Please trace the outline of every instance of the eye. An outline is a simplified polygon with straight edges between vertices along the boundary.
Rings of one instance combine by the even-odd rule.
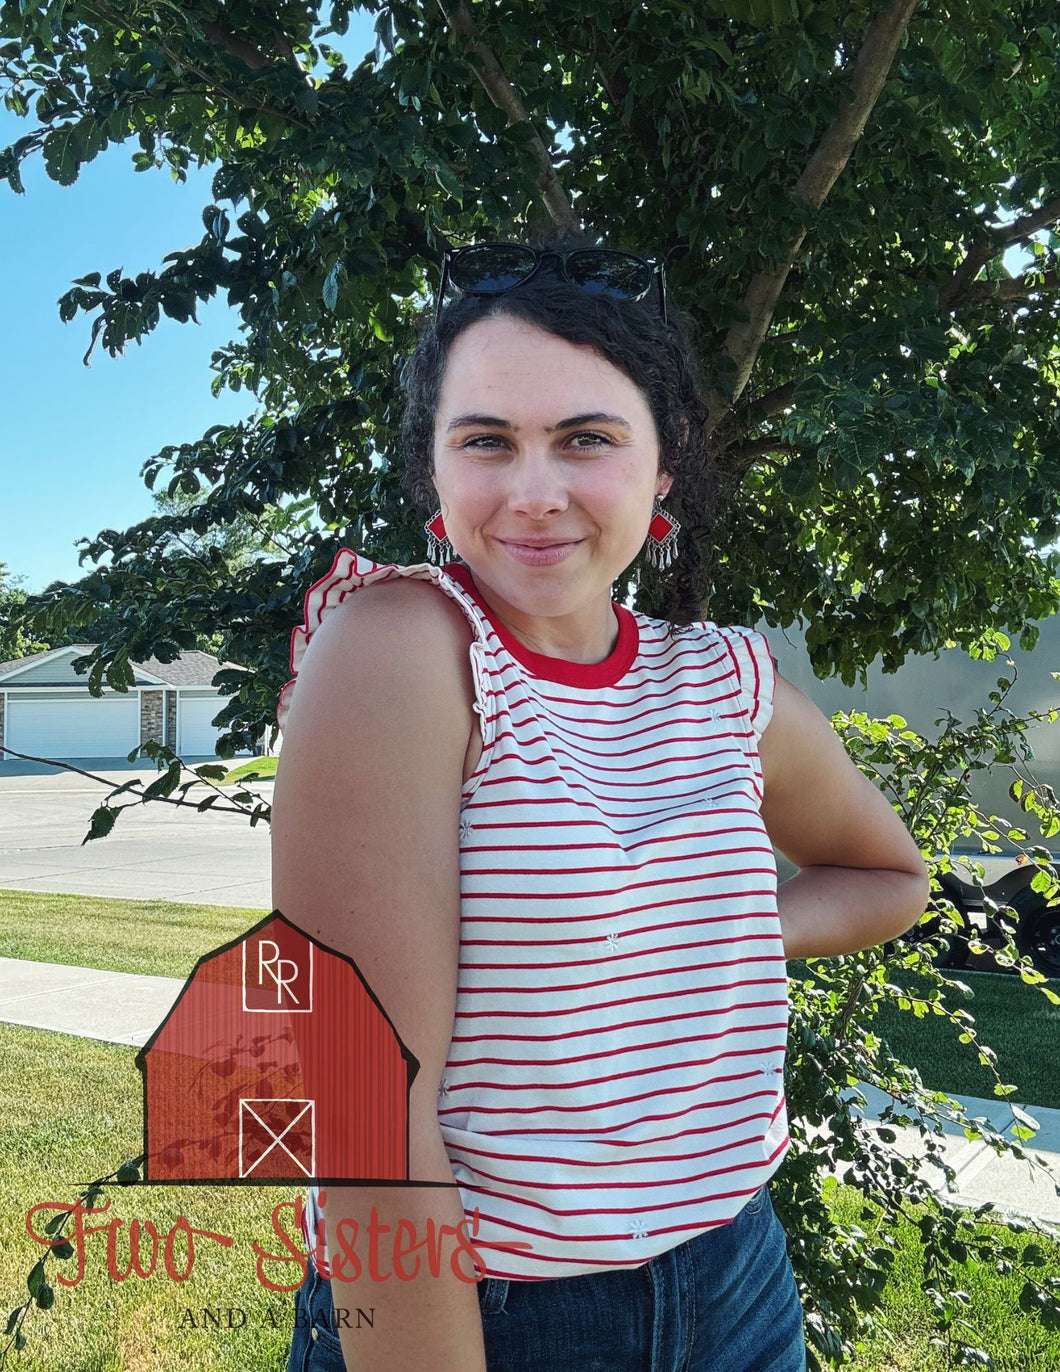
[[[581,431],[571,436],[571,442],[575,442],[575,440],[586,439],[590,441],[586,443],[575,443],[575,447],[587,447],[596,446],[600,444],[610,445],[613,441],[605,435],[592,431]]]
[[[494,445],[503,444],[505,440],[501,436],[494,434],[483,434],[481,435],[474,435],[465,440],[460,446],[464,448],[478,448],[484,446],[494,447]]]

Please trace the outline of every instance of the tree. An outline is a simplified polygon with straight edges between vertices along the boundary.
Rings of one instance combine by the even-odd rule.
[[[930,7],[903,0],[883,4],[561,2],[495,5],[375,3],[378,52],[351,68],[328,40],[347,28],[348,7],[144,4],[119,10],[100,3],[4,6],[0,66],[8,103],[31,127],[2,157],[0,172],[18,191],[20,162],[39,151],[51,176],[67,184],[107,143],[137,140],[136,167],[167,166],[180,177],[192,160],[217,167],[201,243],[171,253],[157,272],[84,276],[61,300],[62,317],[92,316],[91,343],[115,352],[220,290],[239,311],[243,336],[218,354],[216,388],[251,386],[262,401],[261,416],[148,459],[145,477],[203,496],[200,523],[215,524],[309,497],[323,524],[287,555],[232,572],[224,560],[163,566],[158,520],[98,536],[87,555],[112,559],[81,585],[144,611],[98,651],[119,676],[123,659],[225,623],[225,655],[259,669],[244,691],[248,726],[261,726],[285,672],[282,646],[305,586],[344,541],[389,557],[422,557],[422,514],[409,510],[391,464],[399,402],[393,358],[410,347],[410,321],[444,244],[576,215],[618,243],[664,255],[672,292],[696,314],[709,367],[716,460],[732,498],[721,518],[711,613],[723,619],[807,620],[815,669],[849,679],[878,652],[888,667],[952,640],[975,651],[987,626],[1018,630],[1055,609],[1058,512],[1056,219],[1060,216],[1055,11],[1048,3]],[[85,598],[56,594],[39,616],[46,633],[75,621]]]
[[[187,493],[178,488],[172,492],[154,491],[154,501],[160,515],[173,517],[168,553],[178,556],[185,553],[202,558],[212,549],[221,550],[233,571],[278,552],[290,555],[290,543],[312,526],[311,501],[305,500],[296,505],[269,506],[259,518],[243,510],[229,523],[215,522],[202,507],[203,503],[196,495]]]
[[[289,554],[291,541],[299,536],[309,519],[309,502],[265,509],[259,518],[240,511],[230,523],[215,522],[203,515],[199,498],[178,489],[153,493],[159,517],[156,526],[156,547],[161,556],[178,559],[183,566],[198,560],[209,575],[216,571],[216,560],[211,569],[211,560],[220,556],[232,574],[259,559],[278,552]],[[109,583],[92,583],[85,603],[53,637],[52,647],[97,643],[122,637],[131,607],[119,599],[104,599]],[[198,632],[192,646],[215,655],[223,649],[223,637],[216,627],[212,633]],[[45,587],[44,597],[57,596],[67,598],[82,591],[78,584],[71,588],[61,581]],[[23,593],[19,604],[24,606],[26,598]]]
[[[146,459],[146,481],[202,498],[195,510],[153,517],[124,532],[104,530],[85,550],[99,566],[80,582],[35,599],[32,620],[46,636],[77,627],[104,595],[130,611],[95,650],[93,678],[122,682],[129,658],[172,654],[222,625],[222,656],[246,665],[232,709],[247,743],[271,720],[303,592],[343,543],[398,562],[423,559],[423,512],[410,509],[393,462],[400,398],[395,360],[412,348],[414,321],[445,245],[579,220],[613,242],[664,258],[671,292],[694,314],[708,371],[713,455],[727,498],[714,529],[710,613],[722,621],[806,622],[814,669],[850,680],[879,653],[887,667],[950,642],[989,654],[992,632],[1005,627],[1033,645],[1036,620],[1060,604],[1054,543],[1060,531],[1056,225],[1060,218],[1060,19],[1047,0],[929,5],[913,0],[656,0],[370,1],[378,48],[353,65],[333,45],[348,28],[349,4],[254,3],[73,0],[61,7],[5,0],[0,69],[7,105],[27,118],[29,131],[0,156],[0,174],[19,192],[21,162],[39,152],[51,177],[66,185],[108,144],[135,140],[134,166],[184,175],[192,161],[216,168],[202,239],[134,278],[88,271],[59,302],[63,319],[92,318],[89,345],[117,354],[167,316],[184,321],[219,290],[240,313],[240,336],[215,356],[215,388],[253,388],[261,413]],[[181,555],[171,540],[305,500],[314,514],[289,550],[236,566],[219,547]],[[831,1357],[853,1326],[839,1298],[820,1317],[815,1346]],[[709,555],[706,511],[680,507],[685,534]],[[651,612],[662,586],[646,571],[637,602]]]
[[[14,660],[47,649],[50,644],[32,637],[23,624],[27,594],[20,586],[21,578],[10,578],[5,564],[0,562],[0,661]]]

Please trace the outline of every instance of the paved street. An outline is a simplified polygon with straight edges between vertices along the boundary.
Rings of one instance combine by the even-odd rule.
[[[0,762],[0,888],[133,898],[148,898],[271,909],[269,827],[261,821],[253,830],[246,818],[213,810],[202,813],[156,801],[134,806],[120,816],[110,836],[82,845],[93,809],[108,795],[112,785],[138,776],[146,785],[158,774],[153,768],[115,767],[113,761],[78,760],[77,766],[107,778],[111,785],[102,785],[75,774],[22,763]],[[253,789],[266,800],[271,798],[272,782],[254,783]]]

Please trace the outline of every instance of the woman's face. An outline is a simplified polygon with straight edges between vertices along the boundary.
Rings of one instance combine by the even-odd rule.
[[[587,607],[600,598],[609,606],[612,585],[644,545],[656,492],[665,497],[673,478],[659,471],[659,441],[649,405],[636,383],[589,346],[573,344],[519,319],[500,315],[471,324],[450,346],[435,419],[434,478],[449,540],[480,582],[522,614],[557,615]],[[540,555],[520,549],[520,541],[574,544],[544,565]]]

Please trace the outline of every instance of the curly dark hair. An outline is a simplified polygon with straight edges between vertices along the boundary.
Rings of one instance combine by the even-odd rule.
[[[637,586],[643,573],[653,614],[670,622],[671,630],[701,620],[708,593],[706,559],[719,487],[706,439],[706,408],[690,318],[667,301],[668,323],[662,324],[654,288],[641,302],[615,300],[570,286],[557,272],[541,270],[529,282],[497,295],[457,294],[444,306],[436,325],[431,311],[423,313],[416,349],[401,371],[405,397],[401,433],[404,461],[402,485],[413,504],[428,517],[437,506],[437,494],[432,484],[434,423],[449,347],[458,335],[478,320],[504,315],[521,319],[574,344],[589,345],[636,383],[650,406],[660,443],[660,469],[674,479],[665,506],[680,521],[679,554],[667,569],[653,569],[638,557]],[[560,249],[607,246],[586,233],[567,229],[532,236],[529,247]]]

